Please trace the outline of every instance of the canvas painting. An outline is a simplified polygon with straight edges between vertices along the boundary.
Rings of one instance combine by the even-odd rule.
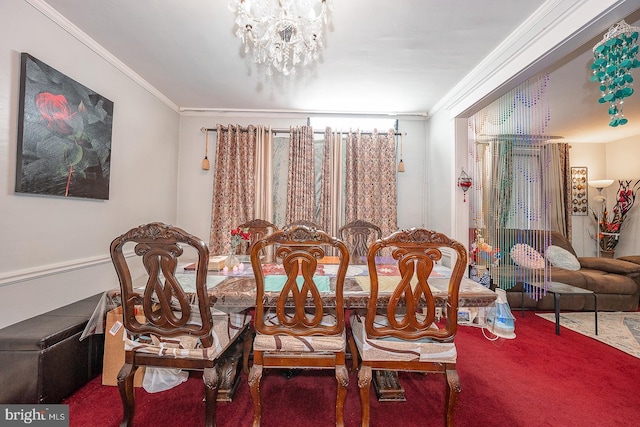
[[[78,198],[109,199],[109,187],[113,109],[113,102],[26,53],[21,53],[21,66],[18,135],[16,178],[15,192]]]

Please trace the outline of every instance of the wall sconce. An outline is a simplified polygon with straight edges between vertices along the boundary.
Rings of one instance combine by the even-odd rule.
[[[201,166],[202,170],[209,170],[210,168],[210,163],[208,157],[208,131],[209,130],[204,127],[200,129],[202,130],[201,131],[205,133],[205,155]]]
[[[464,170],[464,168],[462,168],[460,176],[458,178],[458,186],[463,189],[464,197],[464,202],[466,202],[466,193],[472,185],[472,179]]]

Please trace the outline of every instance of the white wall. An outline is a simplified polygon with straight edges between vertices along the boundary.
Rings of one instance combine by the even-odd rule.
[[[425,159],[427,195],[425,224],[426,228],[436,230],[445,234],[454,239],[458,239],[461,237],[454,234],[454,198],[463,195],[457,193],[454,181],[454,163],[456,142],[455,137],[455,120],[451,119],[448,111],[440,110],[428,120],[427,149],[425,153]]]
[[[176,221],[177,166],[179,127],[179,115],[124,74],[24,1],[15,0],[0,2],[0,171],[0,234],[2,238],[0,249],[0,328],[118,285],[108,252],[110,242],[114,237],[141,223],[156,220],[171,222]],[[20,63],[20,52],[28,53],[114,102],[110,188],[110,199],[105,201],[19,194],[14,193]]]
[[[640,134],[636,136],[606,144],[606,162],[607,178],[619,180],[636,180],[640,179],[640,141]],[[620,237],[620,241],[615,250],[615,256],[618,257],[628,255],[640,255],[640,194],[638,194],[635,205],[629,212],[625,220]],[[609,207],[613,206],[616,191],[618,187],[616,182],[610,188],[607,199]],[[640,100],[636,99],[632,102],[640,102]]]
[[[180,147],[178,185],[178,222],[190,232],[201,237],[205,241],[209,240],[211,204],[212,200],[216,133],[212,132],[209,137],[209,157],[212,169],[203,172],[201,165],[205,149],[205,135],[200,131],[202,127],[215,128],[217,124],[260,125],[270,125],[274,128],[287,128],[306,124],[306,116],[262,115],[241,115],[232,116],[221,114],[202,114],[182,115],[180,126]],[[403,157],[406,172],[398,174],[398,224],[399,228],[418,227],[423,225],[423,207],[426,195],[423,183],[425,170],[424,161],[426,149],[425,122],[421,120],[401,119],[398,126],[400,132],[404,134],[403,141]]]

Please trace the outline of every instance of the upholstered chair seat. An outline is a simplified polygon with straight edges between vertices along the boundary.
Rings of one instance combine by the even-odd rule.
[[[445,363],[455,363],[457,355],[455,343],[446,343],[435,341],[429,338],[423,338],[411,341],[399,339],[394,337],[378,338],[367,337],[365,330],[365,316],[358,313],[350,316],[351,329],[359,354],[363,361],[389,360],[406,361],[415,361]],[[376,315],[374,322],[377,326],[389,326],[387,316]]]
[[[167,337],[151,334],[132,337],[126,335],[124,339],[125,351],[129,351],[166,356],[172,355],[177,358],[215,360],[237,337],[247,327],[251,319],[247,312],[242,313],[220,314],[213,315],[213,325],[212,329],[213,345],[209,346],[203,346],[201,340],[194,336],[186,335]]]

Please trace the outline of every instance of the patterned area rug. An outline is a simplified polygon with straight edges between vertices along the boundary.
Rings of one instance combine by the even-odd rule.
[[[640,313],[636,312],[598,312],[598,335],[595,335],[594,324],[594,316],[593,312],[576,312],[574,313],[560,313],[560,326],[564,327],[602,342],[638,358],[640,358]],[[555,323],[555,315],[552,313],[536,313],[538,316]]]

